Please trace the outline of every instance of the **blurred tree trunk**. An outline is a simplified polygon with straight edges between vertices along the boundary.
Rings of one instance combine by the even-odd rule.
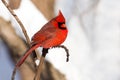
[[[13,9],[18,9],[20,5],[21,1],[22,0],[9,0],[9,6]]]
[[[48,20],[49,20],[54,17],[54,6],[55,0],[32,0],[32,1],[36,6],[43,14]]]

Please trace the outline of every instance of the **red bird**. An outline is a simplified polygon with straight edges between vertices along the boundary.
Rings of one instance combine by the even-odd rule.
[[[60,10],[58,15],[59,16],[57,16],[51,20],[46,24],[35,34],[34,35],[32,38],[31,46],[32,44],[32,46],[25,54],[16,65],[16,67],[20,67],[20,66],[25,60],[28,56],[30,54],[31,54],[32,51],[39,47],[48,48],[54,47],[59,45],[64,42],[67,36],[68,31],[66,26],[65,23],[65,19],[61,11]]]

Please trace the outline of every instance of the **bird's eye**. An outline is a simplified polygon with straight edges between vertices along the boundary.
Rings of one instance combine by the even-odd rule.
[[[63,23],[62,22],[58,22],[58,26],[61,26]]]

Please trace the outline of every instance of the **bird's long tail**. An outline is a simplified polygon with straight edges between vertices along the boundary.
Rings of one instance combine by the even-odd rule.
[[[32,52],[34,50],[40,46],[40,44],[38,44],[33,46],[29,49],[28,49],[24,56],[20,59],[16,65],[16,67],[20,67],[22,64],[26,59]]]

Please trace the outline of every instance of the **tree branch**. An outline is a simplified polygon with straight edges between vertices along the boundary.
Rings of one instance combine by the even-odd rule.
[[[29,44],[30,47],[30,40],[28,36],[24,26],[20,20],[15,13],[9,6],[7,2],[4,0],[2,0],[3,3],[6,7],[16,20],[20,26],[23,32],[28,44]]]

